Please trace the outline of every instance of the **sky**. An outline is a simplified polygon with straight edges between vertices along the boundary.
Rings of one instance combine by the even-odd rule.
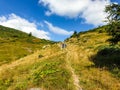
[[[120,0],[0,0],[0,25],[17,29],[24,32],[29,33],[31,32],[33,36],[44,39],[56,41],[62,41],[64,40],[72,35],[74,31],[80,32],[82,31],[86,31],[99,26],[105,25],[106,23],[104,22],[107,15],[104,11],[106,5],[108,5],[111,3],[119,3],[120,5]]]

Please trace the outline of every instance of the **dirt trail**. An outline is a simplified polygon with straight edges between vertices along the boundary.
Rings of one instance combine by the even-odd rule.
[[[73,80],[73,84],[75,85],[76,90],[82,90],[82,89],[79,84],[79,78],[76,74],[74,69],[72,67],[72,61],[75,61],[73,60],[77,61],[78,59],[77,53],[74,51],[72,51],[74,50],[68,47],[66,50],[67,54],[66,55],[66,61],[68,69],[71,71]]]

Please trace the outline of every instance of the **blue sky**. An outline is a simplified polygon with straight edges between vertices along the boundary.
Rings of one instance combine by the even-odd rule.
[[[48,39],[56,41],[62,41],[66,38],[70,36],[74,31],[80,32],[81,31],[85,31],[104,24],[103,22],[106,16],[106,13],[103,12],[105,5],[112,3],[110,2],[115,2],[120,3],[120,1],[118,0],[0,0],[0,25],[10,27],[21,30],[22,31],[28,33],[32,32],[33,35],[40,38]]]

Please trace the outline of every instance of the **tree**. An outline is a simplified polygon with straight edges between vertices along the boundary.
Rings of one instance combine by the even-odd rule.
[[[115,22],[120,20],[120,5],[118,4],[113,3],[111,4],[107,6],[106,5],[105,12],[107,12],[108,14],[107,18],[110,23]]]
[[[78,37],[78,35],[76,31],[74,31],[73,35],[70,37]]]
[[[114,4],[111,4],[107,6],[106,5],[105,11],[108,15],[107,18],[108,26],[107,30],[108,32],[112,37],[113,38],[109,39],[110,42],[114,44],[117,44],[120,40],[120,5],[118,4],[112,3]]]
[[[32,36],[32,32],[30,32],[28,36],[31,37]]]

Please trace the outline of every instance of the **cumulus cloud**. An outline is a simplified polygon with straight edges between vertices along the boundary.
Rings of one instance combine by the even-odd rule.
[[[90,2],[88,6],[85,10],[85,12],[84,10],[81,16],[83,18],[84,18],[86,23],[96,25],[94,26],[101,25],[105,24],[105,22],[104,22],[107,15],[104,11],[105,10],[105,6],[109,4],[107,3],[111,3],[107,0],[97,0]]]
[[[109,4],[110,2],[110,0],[39,0],[39,3],[47,7],[48,7],[48,12],[47,10],[45,14],[48,16],[54,14],[61,16],[66,16],[70,18],[75,18],[77,17],[82,18],[84,19],[86,23],[96,25],[102,25],[103,23],[104,18],[105,20],[106,14],[104,11],[105,6]]]
[[[46,23],[50,31],[56,34],[63,35],[69,35],[73,34],[73,31],[68,31],[64,29],[54,26],[49,22],[48,21],[44,21],[45,23],[45,25]]]
[[[36,24],[31,22],[29,22],[29,21],[14,14],[11,14],[7,16],[1,16],[0,19],[0,25],[1,25],[13,28],[20,30],[24,32],[29,33],[31,32],[33,36],[35,36],[39,38],[46,39],[50,39],[49,34],[50,33],[43,31],[45,30],[40,30],[38,29]]]

